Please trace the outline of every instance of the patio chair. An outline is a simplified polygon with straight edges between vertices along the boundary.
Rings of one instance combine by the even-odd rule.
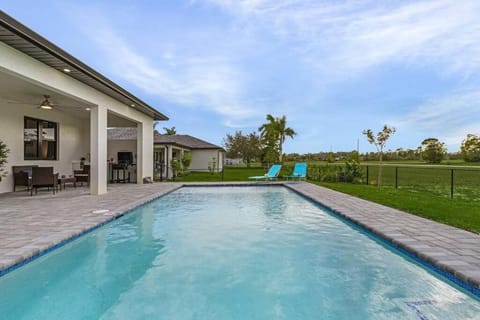
[[[54,195],[56,191],[58,186],[58,173],[54,174],[54,167],[32,167],[32,183],[30,191],[33,196],[33,189],[35,189],[35,194],[37,194],[38,188],[52,188]]]
[[[274,165],[272,165],[269,170],[265,175],[261,176],[253,176],[249,177],[249,179],[260,180],[264,179],[264,181],[277,179],[281,169],[282,165],[276,164]]]
[[[303,162],[301,163],[296,163],[293,170],[292,174],[283,178],[286,178],[288,180],[289,178],[301,180],[301,179],[305,180],[306,179],[307,169],[307,164]]]
[[[32,167],[37,167],[37,165],[30,165],[26,166],[12,166],[13,174],[13,191],[15,192],[17,187],[25,187],[22,191],[26,191],[30,190],[31,183]]]
[[[83,182],[86,182],[88,186],[89,185],[90,179],[90,165],[84,165],[82,170],[74,170],[74,177],[76,178],[76,182],[80,182],[83,187]]]

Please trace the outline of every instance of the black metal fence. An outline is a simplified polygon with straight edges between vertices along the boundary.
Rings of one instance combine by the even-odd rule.
[[[462,168],[457,167],[453,168],[444,167],[420,166],[398,166],[384,165],[382,168],[382,174],[381,185],[388,186],[398,189],[408,189],[420,191],[426,191],[440,195],[447,196],[451,198],[461,198],[475,200],[480,200],[480,169],[466,167]],[[377,184],[379,165],[367,165],[362,167],[365,175],[365,182],[368,184]]]

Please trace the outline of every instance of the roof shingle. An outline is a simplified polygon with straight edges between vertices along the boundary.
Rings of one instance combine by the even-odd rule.
[[[156,131],[154,133],[154,143],[159,144],[167,144],[180,146],[185,147],[191,149],[218,149],[225,150],[219,146],[197,138],[189,135],[171,135],[161,134]],[[108,128],[108,140],[137,140],[137,128]]]

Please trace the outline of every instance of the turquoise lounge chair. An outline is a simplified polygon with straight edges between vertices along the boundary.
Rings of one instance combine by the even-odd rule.
[[[269,170],[265,175],[261,176],[253,176],[249,177],[249,179],[260,180],[262,179],[267,180],[272,180],[277,179],[278,176],[280,172],[282,165],[276,164],[274,165],[272,165]]]
[[[296,163],[293,170],[292,174],[290,176],[286,176],[284,177],[288,180],[289,178],[301,180],[301,179],[305,180],[306,179],[307,169],[307,164],[305,163]]]

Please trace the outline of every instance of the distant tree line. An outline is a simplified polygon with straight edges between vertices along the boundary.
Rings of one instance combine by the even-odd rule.
[[[332,163],[338,161],[350,161],[353,154],[357,157],[357,161],[374,161],[379,160],[380,149],[375,152],[367,152],[358,154],[357,151],[340,151],[332,152],[322,151],[314,153],[291,153],[283,154],[283,144],[286,137],[294,137],[297,133],[287,126],[285,115],[279,118],[267,114],[267,122],[259,127],[259,131],[245,134],[241,131],[237,131],[233,134],[227,134],[224,140],[224,145],[228,158],[241,159],[249,166],[253,162],[272,163],[276,162],[325,161]],[[382,161],[409,160],[424,161],[431,164],[440,163],[443,159],[456,160],[462,159],[467,162],[480,162],[480,136],[473,134],[468,134],[466,138],[462,141],[460,151],[456,152],[448,152],[444,143],[435,138],[431,137],[423,140],[417,148],[413,149],[398,148],[394,150],[389,149],[381,151]],[[364,133],[369,141],[373,141],[372,138],[379,139],[384,139],[394,133],[394,129],[385,125],[383,129],[375,135],[370,131],[365,129]]]

